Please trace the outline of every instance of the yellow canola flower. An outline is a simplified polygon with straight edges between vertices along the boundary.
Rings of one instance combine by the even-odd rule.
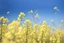
[[[20,25],[20,22],[18,21],[13,21],[11,25],[17,25],[15,24]]]
[[[3,23],[5,23],[9,21],[7,20],[9,19],[5,18],[3,19]]]
[[[17,38],[21,38],[23,34],[22,31],[18,31],[20,32],[15,33],[16,37]]]
[[[29,14],[33,13],[33,10],[31,10],[28,12]]]
[[[13,35],[15,33],[15,29],[11,30],[9,30]]]
[[[58,35],[60,34],[60,30],[58,28],[56,31],[57,36]]]
[[[20,12],[19,17],[23,18],[25,15],[23,12]]]
[[[30,10],[30,13],[33,13],[33,10]]]
[[[0,18],[0,22],[2,19],[3,18]]]
[[[19,14],[17,19],[18,21],[23,20],[21,19],[25,17],[25,16],[24,12],[20,12],[20,14]]]
[[[39,34],[38,41],[40,41],[42,37],[42,34]]]
[[[3,23],[5,23],[9,21],[6,17],[5,19],[3,15],[1,18],[0,16],[0,21]]]
[[[46,21],[44,20],[42,24],[42,25],[46,25]]]
[[[4,19],[4,16],[2,16],[1,19]]]
[[[18,17],[18,19],[16,20],[20,21],[22,20]]]
[[[56,7],[55,5],[54,10],[59,11],[59,10],[57,6]]]
[[[43,21],[41,28],[42,29],[45,31],[47,27],[46,22],[47,21]]]
[[[36,24],[34,24],[34,29],[37,29],[38,25]]]
[[[8,43],[17,43],[15,41],[11,41]]]
[[[4,38],[3,37],[2,43],[9,43],[8,39]]]
[[[20,39],[16,39],[16,43],[22,43]]]
[[[12,32],[7,32],[6,34],[5,32],[5,38],[10,39],[14,38],[12,37],[14,36],[10,33]]]
[[[20,32],[22,29],[21,25],[18,29]]]
[[[38,40],[40,41],[43,35],[43,30],[40,30],[40,35],[39,33]]]
[[[21,14],[23,14],[23,12],[21,13],[20,14],[18,18],[19,18],[19,21],[13,21],[9,24],[8,25],[3,23],[0,27],[0,35],[1,33],[1,29],[3,30],[5,34],[4,35],[3,40],[2,38],[2,43],[25,43],[26,41],[26,37],[28,41],[28,43],[32,43],[30,42],[34,43],[38,43],[37,42],[41,43],[45,43],[49,41],[52,43],[64,43],[63,41],[64,41],[63,37],[64,39],[64,31],[59,30],[55,30],[55,31],[51,33],[51,29],[50,31],[51,27],[54,31],[55,27],[53,27],[53,28],[46,24],[48,23],[45,21],[43,21],[42,25],[39,26],[36,24],[33,25],[35,27],[32,27],[32,23],[30,20],[26,20],[24,23],[24,26],[21,26],[20,23],[21,18]],[[6,22],[6,18],[2,17],[0,19],[1,20],[3,21]],[[15,41],[11,40],[14,38],[15,35]],[[54,22],[54,20],[51,20],[51,22]],[[27,26],[28,28],[29,29],[26,28]],[[63,23],[63,20],[62,21]],[[2,25],[2,28],[1,27]],[[6,30],[8,31],[5,31]],[[3,35],[3,32],[2,33]],[[28,33],[28,34],[27,35],[27,33]]]
[[[1,21],[5,18],[4,17],[5,16],[0,17],[0,21]]]
[[[54,20],[51,20],[51,22],[54,22]]]
[[[2,24],[2,32],[5,33],[6,32],[7,24]]]
[[[23,33],[26,33],[26,28],[24,28],[23,31]]]
[[[33,35],[33,31],[30,35],[31,37]]]
[[[53,39],[53,37],[50,37],[50,41],[54,40]]]
[[[17,31],[17,33],[15,33],[17,39],[18,38],[20,37],[21,38],[23,34],[24,30],[23,32],[22,27],[19,27]]]
[[[46,37],[43,37],[44,40],[46,40]]]
[[[60,40],[57,40],[57,43],[61,43]]]
[[[37,12],[35,18],[39,18],[39,14]]]
[[[12,26],[8,26],[8,28],[10,31],[16,29]]]
[[[8,29],[15,29],[19,27],[20,26],[20,22],[18,21],[14,21],[8,25]]]
[[[53,41],[56,41],[56,38],[54,36]]]
[[[64,20],[61,20],[61,24],[62,22],[63,24]]]
[[[33,24],[32,23],[30,20],[26,20],[24,23],[24,24],[29,25]]]
[[[1,27],[0,29],[0,35],[1,33]]]

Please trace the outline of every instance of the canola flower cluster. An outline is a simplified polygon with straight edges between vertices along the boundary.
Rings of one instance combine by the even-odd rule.
[[[34,24],[33,26],[33,23],[29,20],[28,19],[21,25],[20,19],[21,21],[23,17],[24,18],[25,15],[22,11],[19,15],[17,20],[10,22],[12,23],[7,24],[8,20],[9,21],[7,18],[1,17],[0,18],[0,23],[1,21],[0,28],[0,43],[64,43],[64,30],[59,30],[62,28],[55,30],[54,31],[55,27],[52,27],[46,24],[48,23],[45,21],[42,22],[42,25]],[[54,22],[54,20],[50,21],[53,22]],[[64,22],[64,20],[60,21],[63,22]],[[37,13],[37,15],[38,15],[38,14]],[[51,31],[52,31],[52,32],[51,33]]]

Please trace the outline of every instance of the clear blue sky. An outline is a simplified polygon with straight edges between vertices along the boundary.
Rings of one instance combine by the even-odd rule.
[[[45,20],[47,20],[47,22],[51,22],[49,21],[53,19],[53,21],[54,19],[57,24],[58,22],[59,24],[60,20],[64,19],[64,0],[0,0],[0,13],[3,12],[4,12],[4,14],[0,14],[0,16],[4,16],[10,19],[11,20],[15,20],[16,19],[18,14],[21,12],[25,12],[26,16],[25,19],[28,18],[32,17],[28,15],[28,11],[32,9],[32,10],[36,11],[37,9],[40,16],[40,20],[39,18],[38,22]],[[58,14],[53,14],[55,13],[54,6],[57,6],[60,11],[58,12],[56,13]],[[5,13],[7,12],[8,10],[13,17],[11,17]],[[15,18],[14,19],[14,17],[15,17]]]

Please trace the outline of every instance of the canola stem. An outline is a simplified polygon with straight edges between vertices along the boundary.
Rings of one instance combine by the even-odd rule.
[[[3,24],[1,20],[1,31],[0,38],[0,42],[2,43],[2,24]]]
[[[28,24],[27,26],[26,37],[26,43],[28,43]]]

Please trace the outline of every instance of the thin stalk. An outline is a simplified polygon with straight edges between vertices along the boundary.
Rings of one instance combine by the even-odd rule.
[[[2,43],[2,24],[3,24],[1,20],[1,31],[0,38],[0,42]]]
[[[26,37],[26,43],[28,43],[28,24],[27,26]]]

